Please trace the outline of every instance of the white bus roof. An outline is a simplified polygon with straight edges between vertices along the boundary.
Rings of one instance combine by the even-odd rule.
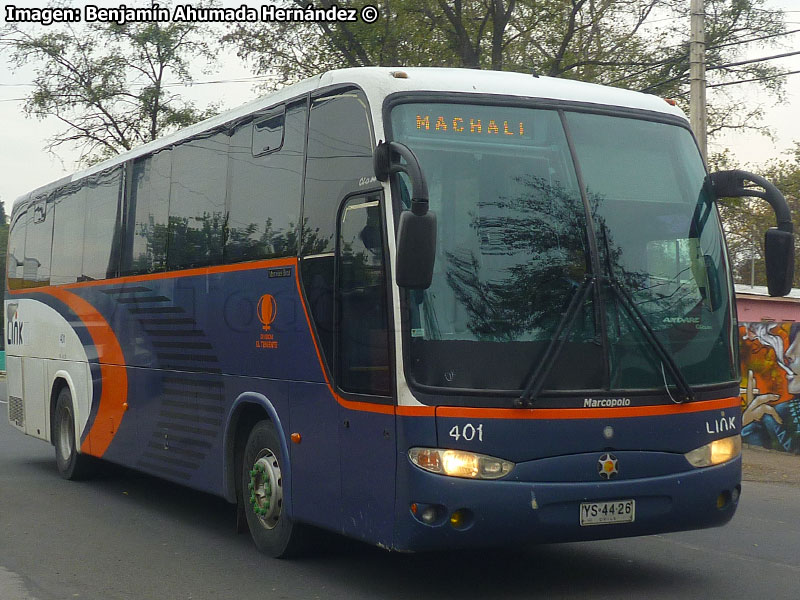
[[[511,72],[445,68],[363,67],[329,71],[286,87],[248,103],[136,148],[81,171],[36,189],[31,194],[39,193],[51,187],[88,176],[129,160],[178,143],[188,138],[317,89],[343,84],[354,84],[362,88],[369,99],[376,129],[381,122],[382,99],[393,93],[424,91],[503,95],[515,97],[576,102],[641,110],[667,114],[687,119],[680,109],[653,95],[578,81]],[[395,77],[398,72],[405,73],[407,77]]]

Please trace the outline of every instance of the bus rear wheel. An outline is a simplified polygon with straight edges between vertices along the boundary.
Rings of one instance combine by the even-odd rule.
[[[52,427],[57,467],[60,474],[63,478],[70,480],[77,480],[85,478],[91,475],[93,465],[92,458],[78,452],[76,441],[74,410],[70,391],[68,387],[64,387],[60,390],[57,400]]]
[[[242,499],[244,511],[252,539],[260,551],[275,558],[282,558],[296,555],[302,550],[304,534],[302,526],[291,521],[285,511],[283,504],[283,478],[282,469],[284,462],[281,456],[279,436],[271,422],[265,420],[257,423],[250,432],[243,454],[241,479]]]

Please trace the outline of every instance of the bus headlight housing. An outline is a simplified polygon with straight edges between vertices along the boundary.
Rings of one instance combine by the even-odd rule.
[[[514,463],[501,459],[481,454],[460,450],[429,448],[411,448],[408,454],[411,461],[417,466],[429,472],[455,477],[477,479],[497,479],[505,476],[513,469]]]
[[[741,435],[736,435],[729,437],[719,439],[684,454],[685,457],[690,464],[695,467],[705,467],[719,464],[733,459],[741,453]]]

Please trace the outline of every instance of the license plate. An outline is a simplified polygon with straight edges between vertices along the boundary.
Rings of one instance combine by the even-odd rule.
[[[634,522],[635,516],[635,499],[607,502],[581,503],[580,508],[580,525],[585,526],[624,523]]]

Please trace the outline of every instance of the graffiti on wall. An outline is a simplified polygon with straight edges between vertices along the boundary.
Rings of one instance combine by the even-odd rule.
[[[800,454],[800,334],[800,323],[788,322],[753,322],[739,324],[741,362],[742,370],[741,395],[743,415],[742,441],[751,445]]]

